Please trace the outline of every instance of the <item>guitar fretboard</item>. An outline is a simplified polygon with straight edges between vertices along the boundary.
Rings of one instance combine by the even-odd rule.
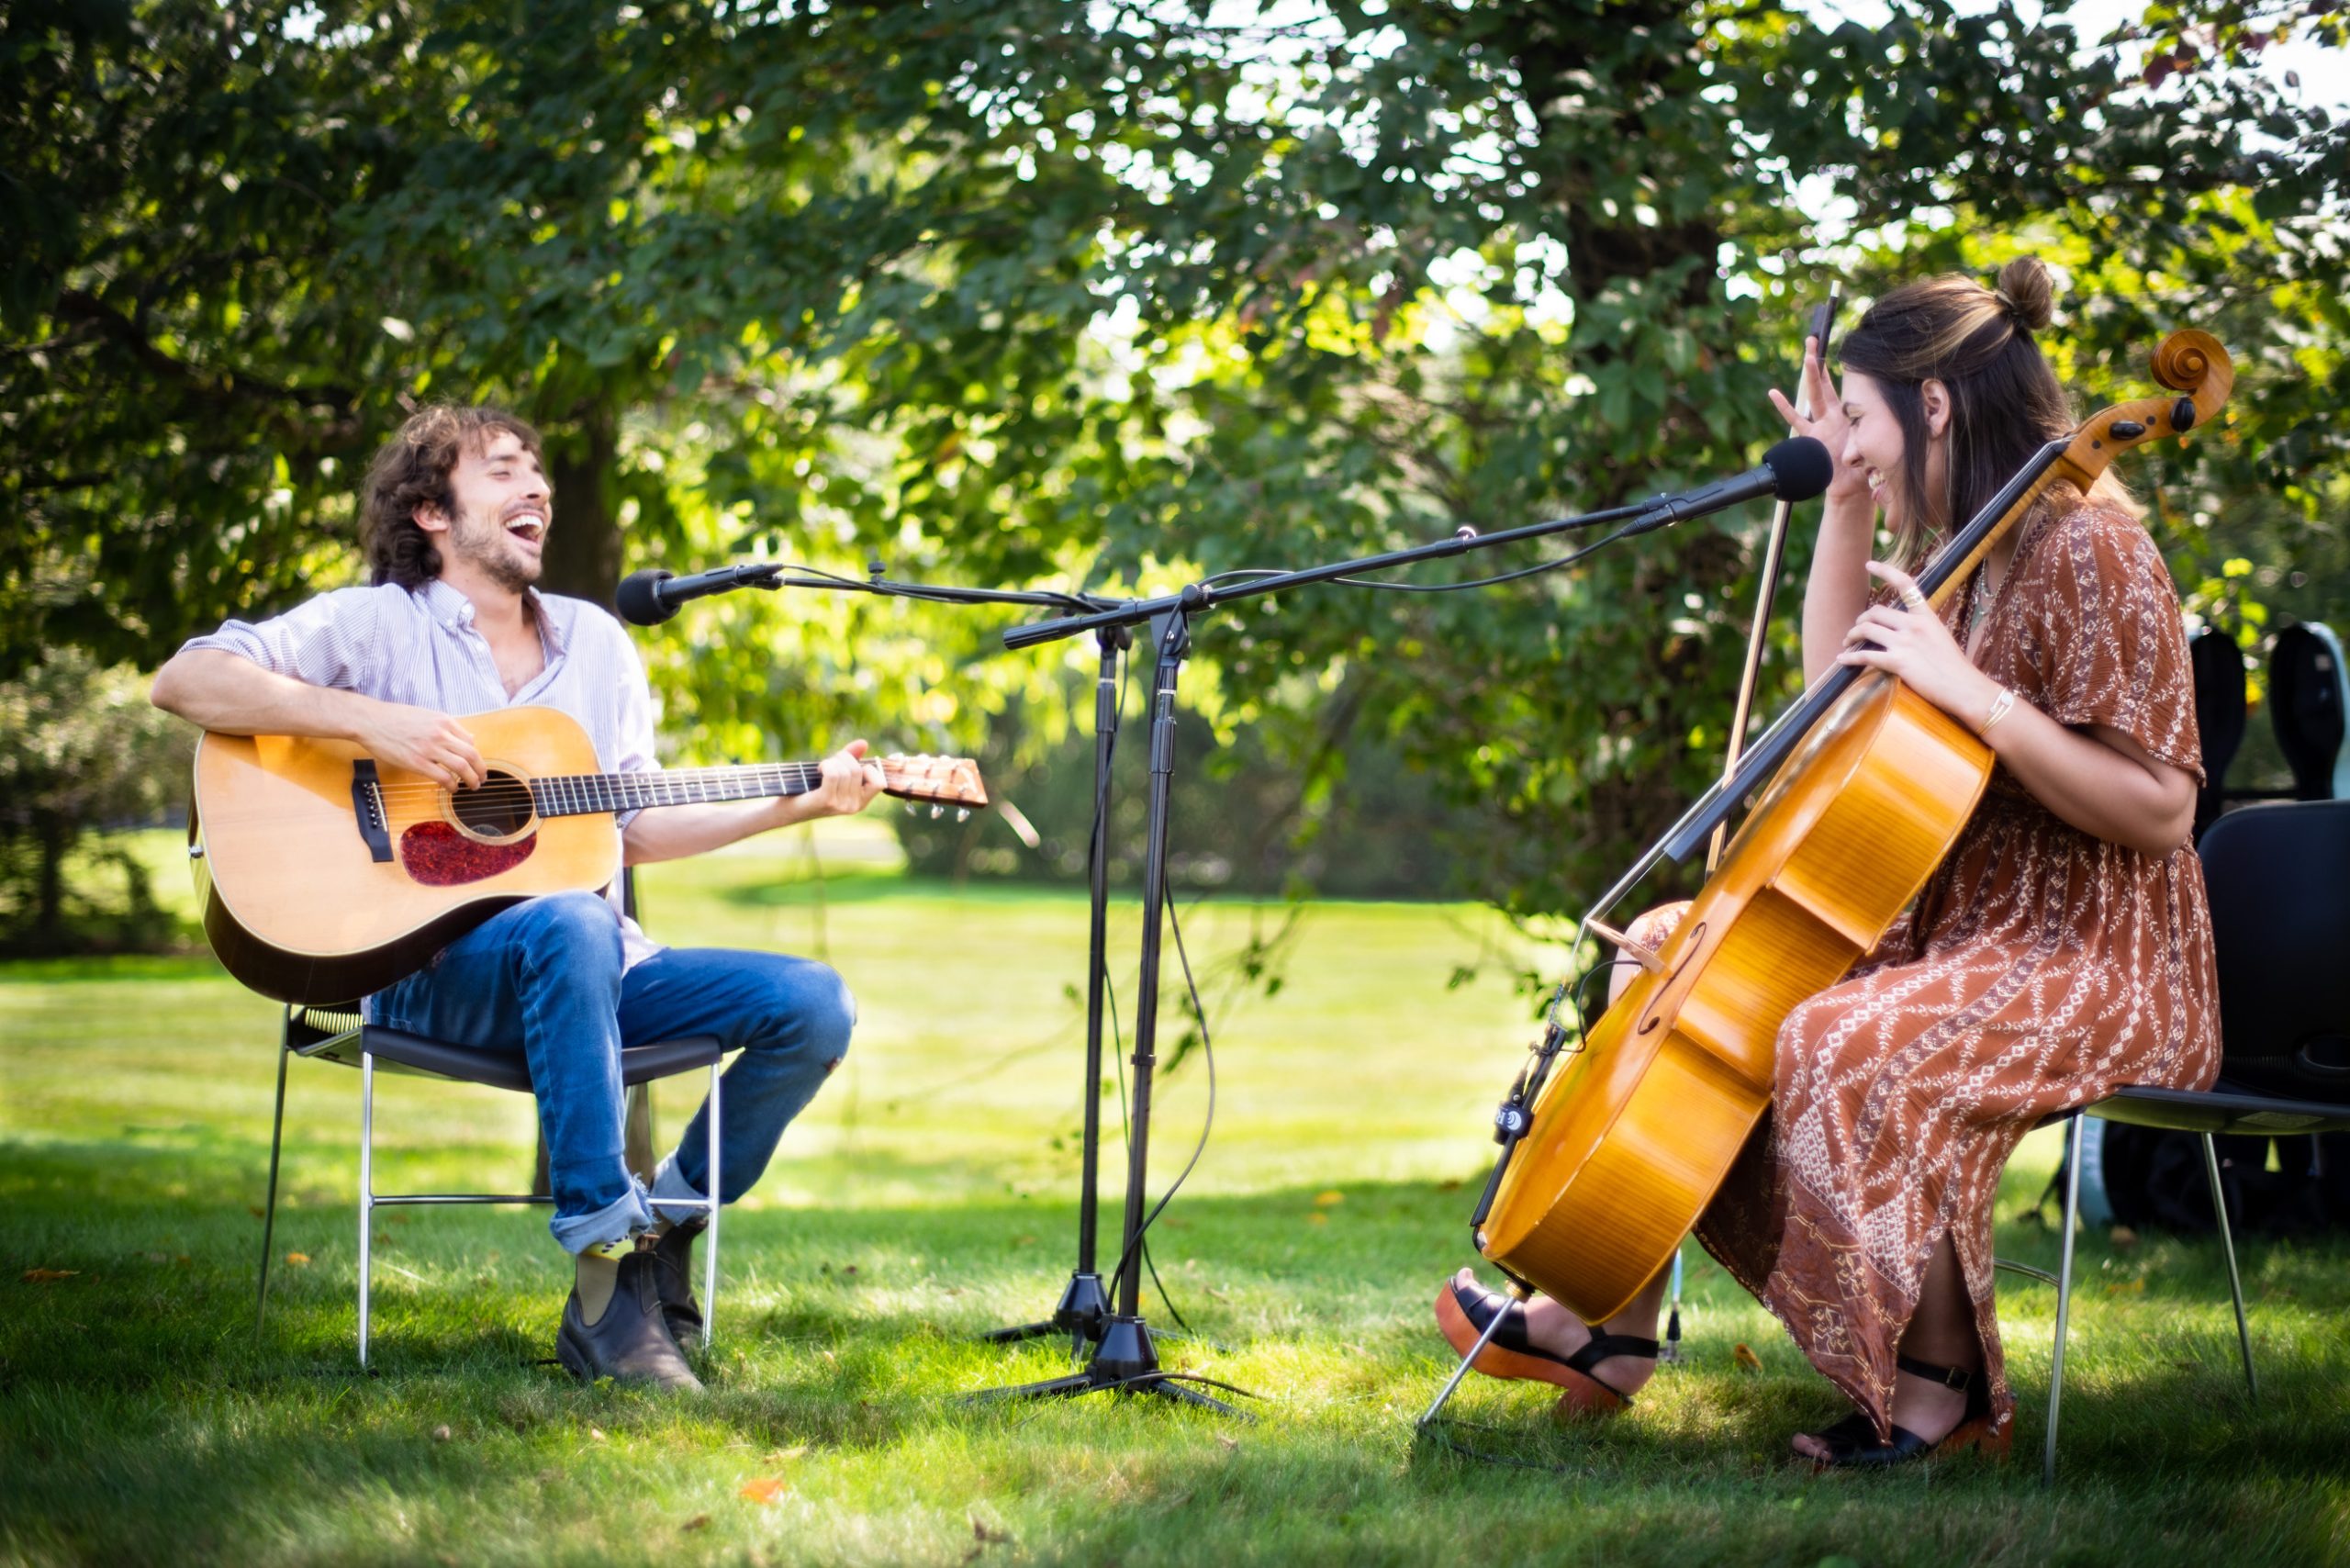
[[[796,762],[764,765],[610,774],[542,776],[530,780],[531,792],[539,814],[549,817],[632,811],[649,807],[796,795],[812,790],[822,783],[820,764]]]

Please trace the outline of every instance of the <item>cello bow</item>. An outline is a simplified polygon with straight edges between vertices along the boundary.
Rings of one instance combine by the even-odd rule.
[[[1757,592],[1757,597],[1732,722],[1727,739],[1723,782],[1734,778],[1742,754],[1785,548],[1794,501],[1783,498],[1774,504]],[[1823,370],[1830,351],[1831,335],[1841,303],[1841,282],[1831,281],[1826,300],[1812,315],[1807,337],[1817,340]],[[1727,838],[1728,823],[1716,823],[1708,847],[1706,870],[1709,876],[1718,867]],[[1807,418],[1817,412],[1808,406],[1808,390],[1798,372],[1797,412]]]

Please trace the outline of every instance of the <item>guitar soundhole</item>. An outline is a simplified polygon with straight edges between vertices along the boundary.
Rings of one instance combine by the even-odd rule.
[[[400,837],[400,860],[410,879],[425,886],[453,886],[485,880],[518,866],[532,855],[537,839],[534,833],[506,843],[487,844],[468,836],[445,822],[426,822],[408,827]]]
[[[453,790],[449,796],[451,811],[461,826],[474,835],[488,839],[509,839],[529,828],[533,813],[532,799],[527,784],[513,774],[494,769],[487,772],[480,788]]]

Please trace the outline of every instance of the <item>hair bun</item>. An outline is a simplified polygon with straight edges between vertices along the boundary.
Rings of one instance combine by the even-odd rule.
[[[2009,318],[2025,330],[2036,332],[2049,325],[2053,316],[2053,282],[2048,268],[2035,257],[2025,256],[2005,264],[1998,274],[1997,294]]]

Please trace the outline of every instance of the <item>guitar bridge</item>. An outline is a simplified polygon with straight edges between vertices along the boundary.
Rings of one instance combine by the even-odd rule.
[[[377,766],[372,758],[355,760],[351,792],[358,829],[375,863],[390,863],[394,857]]]

